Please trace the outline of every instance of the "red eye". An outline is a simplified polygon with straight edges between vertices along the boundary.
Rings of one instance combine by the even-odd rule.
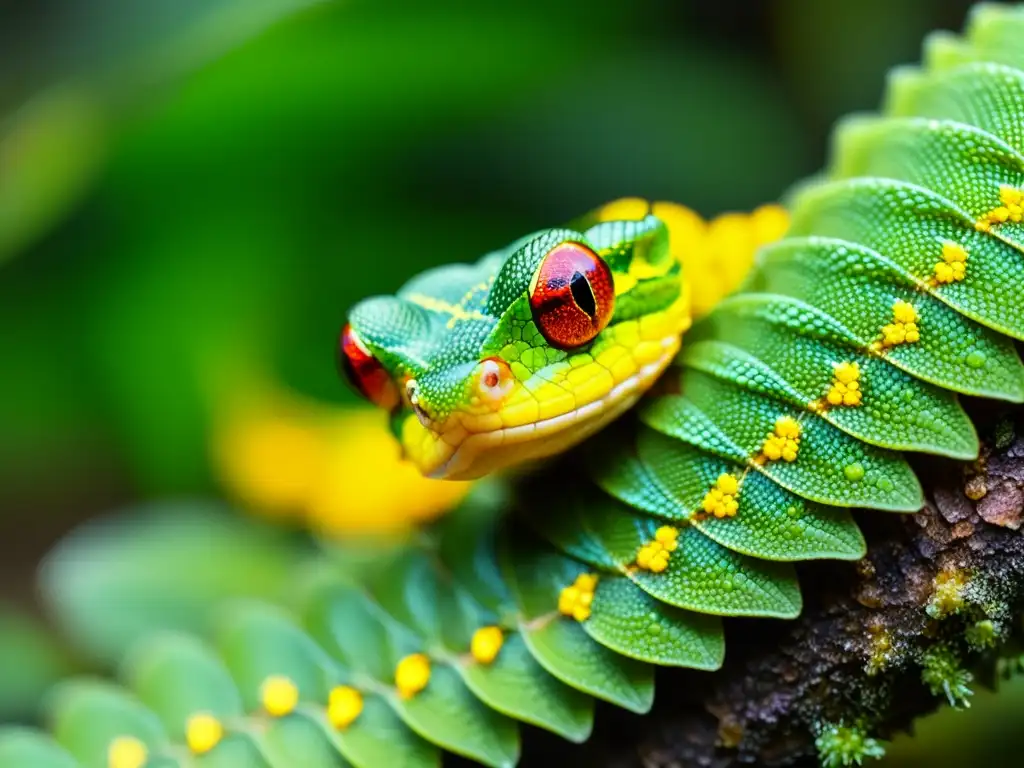
[[[389,411],[394,409],[401,402],[397,386],[380,363],[364,346],[349,324],[345,324],[340,336],[340,362],[342,370],[350,385],[365,398],[378,406]]]
[[[591,341],[607,326],[614,308],[614,282],[609,266],[592,250],[581,243],[565,242],[555,247],[544,257],[535,276],[530,298],[533,317],[539,329],[550,344],[563,349],[577,347]]]

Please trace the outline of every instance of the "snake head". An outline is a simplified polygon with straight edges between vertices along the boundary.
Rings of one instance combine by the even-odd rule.
[[[340,361],[347,380],[367,399],[392,413],[391,424],[406,453],[425,475],[454,479],[471,479],[511,465],[559,453],[601,428],[633,405],[674,357],[690,317],[679,262],[669,253],[667,228],[655,216],[643,220],[603,222],[585,230],[548,229],[526,237],[472,265],[451,265],[431,270],[411,280],[394,296],[373,297],[360,302],[351,311],[340,338]]]

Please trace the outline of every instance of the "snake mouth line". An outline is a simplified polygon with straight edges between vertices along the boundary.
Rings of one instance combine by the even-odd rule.
[[[457,480],[475,479],[508,464],[508,460],[498,460],[496,449],[519,445],[516,460],[539,459],[563,451],[581,441],[612,421],[631,407],[669,365],[680,347],[680,337],[675,335],[661,340],[662,352],[657,359],[639,368],[636,372],[613,387],[602,397],[574,410],[528,424],[469,434],[459,443],[450,458],[430,473],[430,477]]]

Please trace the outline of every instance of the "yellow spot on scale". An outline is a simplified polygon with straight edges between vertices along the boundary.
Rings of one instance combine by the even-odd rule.
[[[583,573],[578,576],[573,584],[562,589],[559,596],[558,609],[561,614],[571,617],[577,621],[582,622],[589,618],[591,614],[591,608],[598,579],[597,574]]]
[[[292,713],[298,704],[299,700],[299,689],[289,677],[276,675],[266,678],[261,686],[260,697],[263,708],[270,715],[274,717],[283,717]]]
[[[883,326],[881,344],[883,348],[889,348],[906,343],[915,343],[921,338],[917,322],[919,318],[916,309],[909,303],[898,299],[893,306],[893,322]]]
[[[482,664],[491,664],[497,657],[504,643],[504,635],[500,627],[494,626],[484,626],[475,631],[471,640],[471,654],[476,661]]]
[[[107,762],[108,768],[143,768],[148,759],[148,751],[144,743],[136,737],[128,736],[121,736],[116,738],[110,743],[107,753]]]
[[[794,418],[783,416],[776,421],[773,433],[767,437],[762,448],[761,455],[766,459],[772,461],[783,460],[787,462],[792,462],[796,460],[799,449],[801,430],[800,424]]]
[[[858,363],[851,361],[835,364],[831,387],[826,397],[827,402],[834,406],[859,406],[862,401],[862,393],[860,389],[860,368]]]
[[[660,573],[667,569],[671,555],[678,547],[678,529],[670,526],[661,526],[655,533],[655,538],[639,548],[636,558],[636,563],[639,568],[656,573]]]
[[[733,517],[737,514],[738,508],[737,498],[739,490],[739,480],[734,476],[724,472],[718,477],[714,486],[707,492],[702,502],[702,508],[704,512],[717,518]]]
[[[425,688],[429,682],[431,674],[430,662],[427,656],[421,653],[416,653],[404,657],[397,665],[395,675],[395,684],[400,697],[405,700],[410,699]]]
[[[346,728],[358,718],[362,711],[364,704],[362,695],[358,690],[350,686],[342,685],[331,690],[327,710],[328,720],[335,729],[342,730]]]
[[[964,280],[966,273],[966,265],[968,253],[960,244],[950,241],[945,241],[942,246],[942,261],[935,264],[934,269],[934,279],[937,284],[947,284]]]
[[[976,229],[983,232],[989,232],[993,226],[1008,222],[1021,223],[1024,219],[1024,190],[1001,184],[999,194],[1001,204],[979,218],[975,225]]]
[[[220,742],[224,735],[224,729],[222,723],[214,715],[207,713],[198,713],[190,717],[186,724],[186,742],[191,752],[195,755],[203,755],[214,749]]]

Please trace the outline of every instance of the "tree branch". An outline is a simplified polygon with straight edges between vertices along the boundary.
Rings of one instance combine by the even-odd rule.
[[[799,621],[728,620],[725,668],[713,674],[679,670],[660,671],[654,711],[640,718],[609,707],[600,711],[594,737],[580,748],[538,734],[527,739],[522,765],[558,764],[632,768],[671,768],[816,764],[815,737],[830,724],[856,725],[872,736],[886,738],[910,725],[913,719],[963,695],[966,667],[982,682],[995,681],[998,658],[1019,641],[1016,617],[1024,606],[1024,533],[1020,529],[1024,512],[1024,409],[974,402],[968,408],[982,436],[982,459],[968,465],[926,456],[916,467],[926,491],[927,507],[912,516],[867,511],[858,516],[869,542],[868,556],[857,563],[813,562],[800,567],[805,609]]]

